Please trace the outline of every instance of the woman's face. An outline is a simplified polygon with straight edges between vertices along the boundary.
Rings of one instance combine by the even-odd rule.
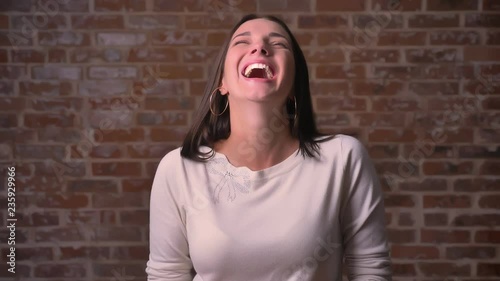
[[[264,19],[255,19],[243,23],[236,31],[232,37],[229,44],[224,66],[224,71],[222,81],[222,85],[229,93],[230,100],[243,99],[257,101],[275,101],[283,102],[287,96],[291,95],[295,74],[295,66],[292,48],[291,41],[285,30],[278,24],[272,21]]]

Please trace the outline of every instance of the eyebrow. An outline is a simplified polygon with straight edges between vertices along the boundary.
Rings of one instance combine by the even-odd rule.
[[[279,33],[275,32],[271,32],[270,34],[269,32],[269,37],[278,37],[286,39],[288,42],[288,39],[283,35]],[[233,37],[233,39],[231,41],[240,36],[248,36],[252,34],[248,31],[246,32],[244,32],[237,35]]]

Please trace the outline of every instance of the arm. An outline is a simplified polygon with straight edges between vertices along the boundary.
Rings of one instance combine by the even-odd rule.
[[[340,219],[341,223],[344,247],[344,254],[349,280],[356,281],[390,281],[392,278],[390,254],[387,242],[385,223],[385,214],[382,190],[375,169],[363,145],[353,137],[344,137],[341,142],[342,150],[344,157],[344,181]]]
[[[181,201],[180,191],[178,186],[174,186],[175,180],[175,166],[173,154],[179,151],[174,151],[163,158],[159,165],[153,182],[150,200],[150,229],[149,234],[150,252],[146,270],[148,281],[191,281],[193,278],[191,271],[193,267],[189,256],[189,252],[185,222],[185,214],[184,210],[179,202]]]

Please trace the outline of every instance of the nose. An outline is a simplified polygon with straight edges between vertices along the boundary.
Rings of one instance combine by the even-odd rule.
[[[263,47],[265,46],[260,45],[262,46],[255,47],[252,51],[251,53],[254,54],[258,52],[260,52],[262,54],[267,56],[269,53],[266,48]]]

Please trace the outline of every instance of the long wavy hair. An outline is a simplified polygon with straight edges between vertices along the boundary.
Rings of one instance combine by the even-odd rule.
[[[245,22],[256,19],[264,19],[272,21],[280,25],[290,37],[295,64],[295,76],[293,89],[294,101],[285,103],[286,112],[289,119],[289,129],[292,136],[299,140],[299,150],[303,156],[316,157],[319,153],[319,143],[331,138],[318,138],[327,136],[317,130],[315,122],[310,92],[308,68],[304,55],[296,39],[286,24],[280,19],[271,15],[260,16],[255,14],[250,14],[241,18],[239,22],[230,30],[230,35],[225,41],[215,61],[215,68],[211,73],[205,88],[201,102],[193,123],[184,140],[181,151],[181,156],[197,161],[206,161],[214,155],[213,145],[219,140],[228,138],[230,134],[230,106],[219,116],[212,115],[210,107],[217,112],[222,112],[228,102],[227,95],[221,95],[218,89],[210,105],[210,96],[220,85],[224,70],[224,65],[230,40],[238,28]],[[208,152],[200,152],[200,146],[206,146],[213,149]],[[297,106],[295,111],[295,102]]]

